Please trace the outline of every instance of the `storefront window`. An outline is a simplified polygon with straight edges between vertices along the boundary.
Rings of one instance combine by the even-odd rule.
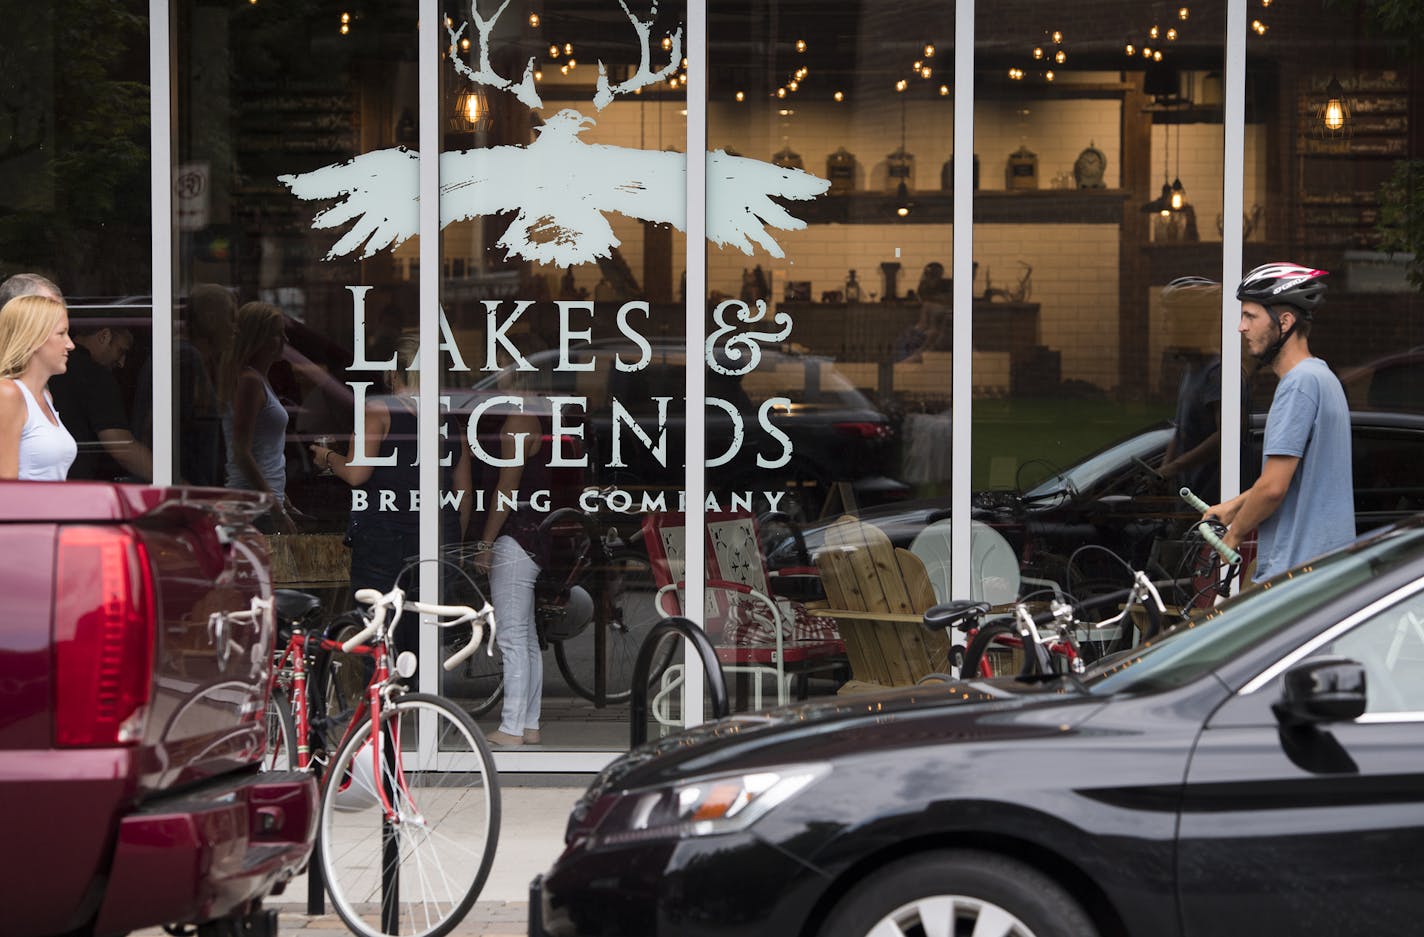
[[[948,595],[952,285],[951,187],[953,6],[940,4],[907,21],[898,10],[781,1],[715,17],[709,22],[707,330],[707,394],[720,402],[708,408],[708,628],[723,644],[738,708],[865,687],[949,667],[942,635],[924,635],[915,616]],[[723,463],[717,461],[738,434],[742,445]],[[913,661],[890,648],[901,638]],[[885,628],[904,633],[883,641]]]
[[[61,2],[8,7],[12,34],[3,45],[3,132],[0,141],[0,278],[19,273],[38,274],[55,284],[69,302],[71,331],[76,344],[68,372],[50,380],[50,389],[80,447],[72,478],[152,477],[146,446],[135,442],[146,424],[150,348],[150,249],[148,41],[146,3]]]
[[[1013,549],[1021,593],[1045,600],[1057,592],[1082,599],[1128,586],[1131,569],[1145,569],[1158,581],[1182,577],[1180,538],[1192,514],[1175,492],[1186,484],[1212,504],[1219,500],[1221,266],[1223,9],[1197,6],[1153,12],[1137,7],[1098,5],[1089,16],[1066,21],[1052,3],[1031,5],[1021,21],[1004,21],[982,2],[977,10],[975,144],[984,169],[975,197],[974,408],[971,464],[976,550]]]
[[[1424,507],[1416,470],[1424,382],[1416,349],[1421,345],[1419,275],[1420,138],[1417,125],[1418,80],[1410,61],[1422,24],[1385,6],[1318,4],[1261,12],[1248,36],[1248,137],[1261,141],[1254,154],[1248,149],[1247,180],[1260,180],[1259,195],[1246,199],[1257,234],[1248,240],[1244,267],[1285,259],[1330,271],[1325,303],[1316,313],[1308,341],[1313,354],[1325,360],[1342,382],[1353,414],[1352,452],[1357,532],[1363,533]],[[1262,415],[1269,407],[1275,387],[1274,374],[1262,367],[1251,376],[1252,408]],[[1259,439],[1262,417],[1257,416],[1251,435]]]
[[[581,770],[625,744],[634,656],[660,617],[682,613],[707,625],[741,709],[908,682],[953,669],[962,635],[926,632],[919,616],[938,600],[1088,597],[1123,585],[1126,568],[1144,569],[1186,603],[1182,485],[1212,502],[1255,480],[1274,376],[1231,341],[1240,272],[1283,259],[1331,271],[1309,345],[1340,377],[1354,415],[1353,476],[1360,533],[1424,507],[1412,470],[1424,395],[1418,365],[1420,178],[1411,20],[1395,8],[1321,1],[1250,9],[1244,61],[1227,61],[1226,5],[1093,3],[1065,18],[1054,4],[976,5],[975,34],[956,49],[955,4],[718,3],[706,11],[707,82],[687,98],[688,8],[672,0],[441,0],[437,26],[422,33],[417,0],[316,10],[273,2],[172,5],[172,256],[152,258],[146,5],[75,2],[16,10],[3,84],[9,133],[0,152],[0,273],[40,272],[66,292],[83,350],[66,417],[99,400],[110,432],[83,439],[74,478],[153,478],[271,490],[282,506],[266,518],[277,585],[317,592],[332,617],[351,609],[354,586],[389,587],[412,556],[429,554],[401,583],[455,602],[493,594],[504,638],[450,674],[426,658],[420,683],[460,701],[506,748]],[[667,732],[689,721],[680,650],[654,655],[650,730]],[[420,260],[421,129],[438,140],[441,238]],[[955,153],[955,62],[973,50],[973,153]],[[172,279],[172,367],[153,374],[152,284]],[[686,149],[706,127],[706,215],[688,225]],[[972,164],[971,225],[954,226],[954,160]],[[461,637],[423,638],[412,622],[400,642],[442,657]],[[441,469],[422,475],[417,444],[434,429]],[[1245,122],[1231,121],[1232,82],[1244,73]],[[687,569],[689,532],[705,538],[704,569]],[[439,414],[420,416],[420,386],[438,384]],[[705,585],[704,608],[685,608],[687,580]],[[707,499],[688,505],[684,491],[700,472]],[[689,367],[706,398],[686,402]],[[433,375],[412,364],[435,347]]]

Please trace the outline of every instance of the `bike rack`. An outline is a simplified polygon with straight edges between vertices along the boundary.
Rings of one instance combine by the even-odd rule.
[[[713,646],[703,630],[689,619],[681,617],[666,617],[652,628],[642,642],[632,675],[630,710],[630,748],[636,748],[647,741],[648,677],[654,652],[663,637],[674,632],[692,643],[699,653],[704,669],[708,676],[708,688],[711,692],[713,716],[722,719],[730,714],[725,678]]]

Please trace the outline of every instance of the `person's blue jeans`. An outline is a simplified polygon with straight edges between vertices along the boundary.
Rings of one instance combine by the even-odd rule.
[[[504,660],[504,696],[500,732],[520,737],[525,730],[538,730],[541,710],[543,663],[535,622],[535,586],[539,568],[513,537],[499,536],[494,545],[489,577],[492,602],[496,618],[496,640]]]

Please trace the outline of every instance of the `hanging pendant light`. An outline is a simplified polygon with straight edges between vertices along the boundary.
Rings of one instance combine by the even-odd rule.
[[[1350,131],[1351,108],[1338,78],[1332,75],[1325,91],[1325,101],[1317,113],[1323,134],[1328,137],[1338,137],[1347,136]]]

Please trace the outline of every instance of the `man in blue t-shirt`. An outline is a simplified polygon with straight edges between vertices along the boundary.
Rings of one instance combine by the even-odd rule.
[[[1313,311],[1323,302],[1327,272],[1282,262],[1256,268],[1244,278],[1236,294],[1243,305],[1238,329],[1249,352],[1274,371],[1279,381],[1266,422],[1261,476],[1247,491],[1206,511],[1228,525],[1224,541],[1235,549],[1253,529],[1260,531],[1255,581],[1263,580],[1352,541],[1355,535],[1354,522],[1350,414],[1341,384],[1323,361],[1310,355],[1308,337]]]

